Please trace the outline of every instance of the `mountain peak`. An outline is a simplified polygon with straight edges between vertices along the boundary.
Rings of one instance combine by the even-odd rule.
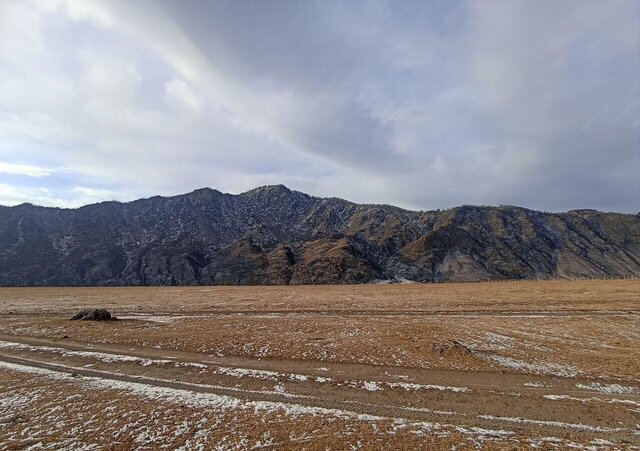
[[[274,185],[266,185],[254,188],[242,194],[289,194],[293,192],[283,184],[276,184]]]
[[[208,187],[203,187],[198,189],[197,189],[189,193],[185,194],[186,196],[197,197],[201,197],[203,196],[208,197],[212,195],[217,195],[224,194],[219,191],[215,189]],[[178,197],[180,196],[179,194]]]

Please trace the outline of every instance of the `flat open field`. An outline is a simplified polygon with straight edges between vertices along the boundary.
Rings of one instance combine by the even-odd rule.
[[[640,449],[640,280],[619,281],[517,282],[466,284],[269,287],[81,288],[0,288],[0,449],[46,448],[171,449],[514,449],[527,448]],[[83,307],[105,307],[120,319],[112,322],[71,321],[67,318]]]

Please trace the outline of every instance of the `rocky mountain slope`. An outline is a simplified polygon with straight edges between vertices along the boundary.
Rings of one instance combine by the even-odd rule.
[[[387,205],[360,205],[336,198],[315,198],[279,185],[258,188],[236,196],[209,189],[201,189],[188,194],[171,197],[154,197],[128,203],[106,202],[73,209],[46,208],[25,204],[13,207],[0,207],[0,286],[263,284],[313,284],[362,283],[380,280],[463,281],[511,279],[640,276],[640,215],[603,213],[587,209],[556,214],[546,213],[515,207],[487,207],[465,206],[443,211],[410,211]]]

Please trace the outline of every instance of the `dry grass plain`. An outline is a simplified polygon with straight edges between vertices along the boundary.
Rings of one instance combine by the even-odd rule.
[[[638,449],[640,445],[640,280],[341,286],[249,287],[0,288],[0,449],[132,449],[518,449],[527,448]],[[121,320],[100,323],[69,321],[71,314],[84,307],[105,307]]]

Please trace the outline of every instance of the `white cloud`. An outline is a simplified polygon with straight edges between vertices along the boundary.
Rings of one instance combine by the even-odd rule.
[[[30,186],[14,186],[0,183],[0,205],[11,206],[26,203],[50,207],[76,208],[84,205],[113,200],[126,201],[134,200],[134,196],[117,191],[79,186],[68,189],[54,189]]]
[[[52,169],[28,165],[20,164],[16,164],[4,162],[0,162],[0,174],[22,175],[32,177],[46,177],[57,171]]]
[[[41,19],[39,14],[27,4],[17,1],[8,0],[0,3],[0,58],[5,61],[9,61],[13,63],[21,63],[24,59],[25,55],[37,55],[42,56],[45,51],[44,39],[41,28]]]
[[[193,110],[196,112],[200,112],[204,105],[203,97],[198,96],[194,90],[182,80],[177,77],[165,82],[165,90],[167,95],[172,99],[177,101],[188,108]]]
[[[609,4],[587,1],[565,1],[461,3],[305,2],[295,7],[257,3],[250,9],[214,2],[193,8],[174,1],[33,0],[1,2],[0,27],[0,160],[68,168],[62,188],[57,185],[54,197],[87,201],[184,192],[205,185],[238,192],[263,183],[283,182],[314,194],[343,196],[357,201],[393,203],[408,207],[435,208],[465,203],[511,203],[543,209],[565,209],[584,206],[637,211],[637,173],[640,121],[638,3],[631,0]],[[104,191],[91,194],[75,187]]]
[[[52,191],[46,188],[28,187],[18,187],[0,183],[0,205],[10,206],[25,203],[32,203],[37,205],[56,206],[63,206],[67,203],[62,199],[56,198]]]
[[[71,191],[78,196],[73,196],[78,200],[75,202],[81,205],[89,203],[93,203],[105,201],[118,200],[122,201],[133,200],[132,196],[123,196],[123,192],[105,189],[101,189],[81,186],[76,186]]]

